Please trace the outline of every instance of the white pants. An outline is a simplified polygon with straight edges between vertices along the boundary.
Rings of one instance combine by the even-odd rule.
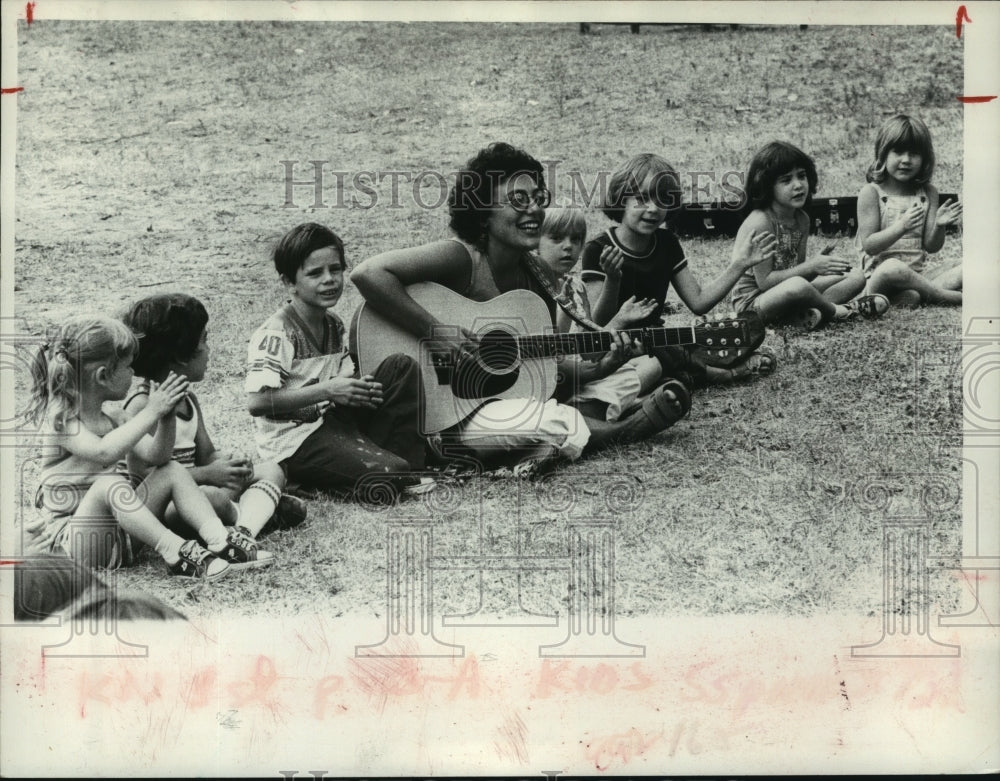
[[[582,415],[578,410],[550,399],[544,403],[533,399],[507,399],[490,401],[473,414],[459,429],[459,442],[482,457],[531,448],[546,444],[554,446],[559,454],[571,460],[578,459],[590,438],[590,432]]]

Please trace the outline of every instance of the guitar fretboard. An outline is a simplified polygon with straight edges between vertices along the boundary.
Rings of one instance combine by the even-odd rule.
[[[589,331],[583,332],[518,336],[516,339],[521,355],[527,358],[539,358],[571,354],[605,352],[610,349],[612,342],[612,334],[606,331]],[[696,342],[695,327],[670,328],[659,327],[655,328],[628,329],[618,332],[625,335],[629,341],[639,339],[646,349],[693,344]]]

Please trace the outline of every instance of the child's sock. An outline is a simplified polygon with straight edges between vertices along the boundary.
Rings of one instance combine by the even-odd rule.
[[[255,538],[270,519],[274,513],[281,496],[281,488],[276,484],[267,480],[258,480],[249,486],[241,496],[239,504],[240,515],[238,523],[248,531]]]
[[[226,528],[218,518],[214,516],[210,519],[207,519],[201,524],[195,527],[197,534],[205,544],[206,548],[213,553],[217,553],[221,551],[226,547],[228,540],[228,532]]]
[[[114,509],[119,526],[131,537],[153,548],[168,564],[172,565],[178,561],[180,548],[186,540],[170,530],[143,505],[136,508],[126,508],[120,506]]]
[[[154,549],[164,560],[167,564],[172,566],[180,560],[180,548],[186,541],[171,531],[164,529],[163,532],[153,545]]]

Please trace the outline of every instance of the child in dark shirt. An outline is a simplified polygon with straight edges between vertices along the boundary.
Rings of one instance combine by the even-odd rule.
[[[590,300],[594,302],[593,320],[600,325],[606,325],[629,298],[654,300],[657,304],[642,321],[634,323],[632,327],[661,326],[664,304],[669,287],[673,285],[682,301],[697,315],[705,314],[726,296],[746,269],[774,257],[775,239],[771,233],[755,232],[747,235],[734,245],[731,262],[720,275],[703,287],[692,272],[676,234],[663,226],[669,215],[681,206],[681,189],[678,175],[672,166],[658,155],[648,153],[634,156],[611,177],[604,213],[617,224],[590,241],[583,250],[582,274]],[[759,349],[733,368],[723,369],[706,365],[696,353],[687,348],[658,349],[655,354],[663,366],[665,376],[689,375],[695,384],[720,383],[774,372],[777,358],[767,350]]]

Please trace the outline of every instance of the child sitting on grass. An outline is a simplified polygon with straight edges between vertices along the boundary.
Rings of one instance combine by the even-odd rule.
[[[218,516],[245,535],[255,540],[269,523],[272,529],[291,528],[305,520],[306,510],[303,500],[282,493],[286,476],[275,462],[253,463],[247,456],[223,454],[217,451],[209,434],[197,396],[189,390],[176,409],[176,431],[170,457],[187,467],[195,481],[209,498]],[[124,410],[127,417],[134,417],[148,404],[151,382],[160,382],[171,372],[185,377],[190,384],[204,380],[209,358],[206,308],[198,299],[181,293],[152,296],[135,302],[123,319],[137,337],[139,348],[133,364],[134,371],[142,380],[125,401]],[[150,452],[150,443],[144,441],[129,455],[130,472],[145,475],[160,454]]]
[[[614,173],[610,180],[604,213],[617,224],[589,242],[584,249],[582,262],[583,276],[593,306],[593,320],[600,325],[608,324],[624,304],[631,299],[653,300],[655,304],[643,318],[633,323],[634,327],[661,326],[665,300],[671,284],[687,307],[697,315],[705,314],[727,295],[742,273],[755,266],[769,261],[774,255],[774,237],[766,231],[749,232],[738,238],[733,248],[731,262],[718,277],[702,287],[689,267],[685,254],[675,234],[663,225],[670,215],[681,207],[682,193],[678,174],[668,162],[658,155],[646,153],[633,157]],[[653,354],[661,364],[664,376],[685,377],[695,384],[724,383],[753,376],[771,374],[777,367],[777,358],[769,350],[759,349],[731,368],[708,366],[696,351],[681,347],[658,348]]]
[[[329,311],[342,297],[346,267],[343,242],[332,230],[313,222],[296,226],[282,237],[273,251],[273,263],[291,298],[250,337],[245,387],[250,414],[254,417],[258,450],[262,459],[279,463],[290,481],[307,488],[381,501],[404,490],[414,492],[434,483],[423,483],[413,472],[424,467],[425,444],[418,427],[419,370],[414,358],[397,353],[385,359],[371,375],[359,376],[347,348],[345,329],[341,319]]]
[[[589,417],[615,421],[633,409],[638,399],[653,390],[662,376],[662,368],[656,359],[647,355],[628,357],[616,350],[604,355],[598,365],[603,369],[599,376],[584,384],[567,402]],[[592,318],[592,309],[587,292],[579,273],[573,272],[583,248],[586,235],[586,220],[581,210],[571,207],[546,209],[539,240],[538,257],[552,273],[555,288],[563,299],[571,300],[576,311],[588,318]],[[626,329],[643,320],[657,307],[656,300],[649,298],[637,301],[634,295],[627,299],[607,325],[608,330]],[[556,330],[565,333],[574,329],[574,322],[563,309],[558,309],[556,320]]]
[[[174,436],[175,410],[189,389],[187,380],[171,372],[151,388],[145,407],[126,422],[102,410],[105,402],[124,400],[133,379],[131,364],[138,347],[134,334],[120,321],[104,317],[77,317],[66,322],[39,351],[32,366],[32,403],[27,417],[42,426],[47,439],[36,505],[45,512],[34,548],[46,552],[64,552],[88,567],[114,569],[132,563],[132,538],[150,546],[164,559],[172,575],[213,580],[236,568],[270,563],[271,556],[226,529],[185,468],[168,459]],[[166,447],[168,455],[135,486],[114,466],[153,430],[154,445]],[[185,540],[162,523],[169,503],[175,505],[179,519],[203,541]]]
[[[755,232],[768,231],[777,238],[777,251],[774,258],[745,271],[733,290],[732,301],[737,314],[752,308],[767,322],[790,319],[811,331],[824,322],[847,320],[859,314],[868,318],[880,317],[890,305],[885,296],[867,296],[851,301],[864,287],[864,275],[843,258],[821,253],[807,261],[807,241],[809,233],[809,218],[804,208],[817,188],[817,173],[812,159],[793,145],[776,141],[766,145],[755,154],[750,165],[746,181],[748,201],[753,210],[738,230],[737,241]]]
[[[939,206],[938,191],[930,184],[935,165],[935,157],[929,130],[921,120],[903,115],[897,115],[887,120],[880,130],[875,143],[875,158],[866,175],[867,183],[859,193],[857,243],[862,255],[862,267],[866,270],[868,292],[888,296],[897,306],[915,306],[919,304],[958,305],[962,303],[962,276],[961,261],[949,264],[932,274],[924,273],[927,254],[939,251],[944,244],[946,227],[959,223],[962,213],[961,203],[950,200]]]

